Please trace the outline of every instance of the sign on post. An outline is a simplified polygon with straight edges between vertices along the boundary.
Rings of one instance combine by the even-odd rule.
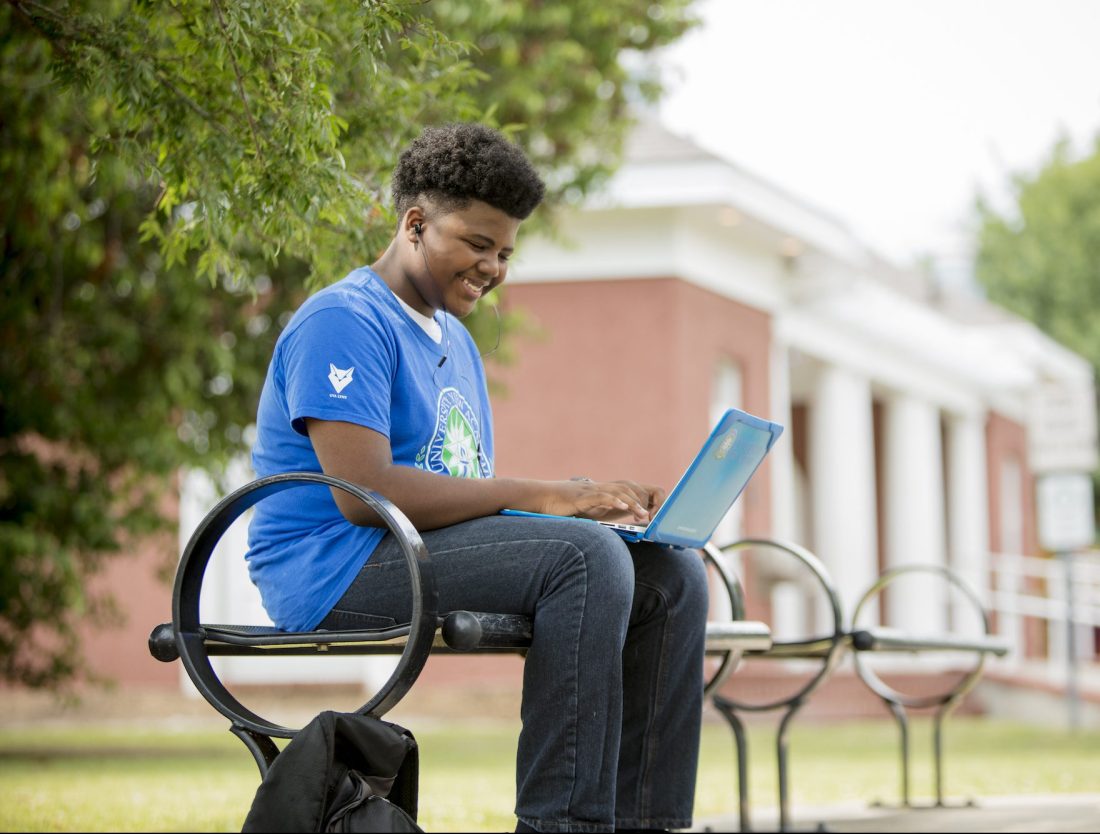
[[[1060,473],[1041,476],[1037,492],[1039,538],[1041,546],[1047,550],[1060,553],[1074,551],[1094,545],[1096,533],[1094,513],[1092,479],[1088,473]]]
[[[1081,380],[1069,381],[1043,381],[1032,391],[1029,433],[1030,444],[1029,460],[1032,470],[1037,473],[1049,474],[1092,472],[1100,463],[1100,451],[1098,445],[1095,389],[1091,382]]]

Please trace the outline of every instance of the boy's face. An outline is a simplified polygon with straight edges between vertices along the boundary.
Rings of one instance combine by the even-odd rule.
[[[472,312],[478,300],[505,280],[509,258],[513,253],[517,232],[521,221],[485,203],[474,200],[468,207],[449,212],[432,211],[427,215],[416,206],[408,210],[403,227],[414,247],[410,262],[410,277],[424,304],[419,309],[429,315],[440,308],[460,318]],[[418,235],[414,229],[418,224],[421,228]]]

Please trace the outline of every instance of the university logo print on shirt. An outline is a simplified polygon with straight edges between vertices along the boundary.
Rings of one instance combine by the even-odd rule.
[[[437,405],[437,420],[431,441],[417,453],[416,465],[420,468],[456,477],[473,478],[492,477],[491,463],[481,449],[480,425],[475,413],[466,399],[456,388],[448,387],[441,390]]]
[[[346,400],[346,395],[341,395],[344,388],[353,381],[353,377],[354,367],[346,369],[340,369],[330,362],[328,378],[336,393],[329,396]]]

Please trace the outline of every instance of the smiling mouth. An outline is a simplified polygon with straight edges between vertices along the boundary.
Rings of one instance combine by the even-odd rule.
[[[480,295],[486,291],[489,285],[489,282],[477,282],[465,277],[460,280],[464,285],[474,293]]]

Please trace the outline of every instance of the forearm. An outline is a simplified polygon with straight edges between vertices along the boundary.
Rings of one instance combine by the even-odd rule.
[[[580,515],[592,518],[627,513],[639,521],[646,521],[663,498],[662,491],[631,482],[555,481],[507,478],[460,478],[393,463],[388,438],[372,430],[353,424],[309,419],[307,423],[310,437],[324,472],[379,493],[398,507],[419,530],[432,530],[476,518],[494,515],[507,508],[557,515]],[[359,525],[379,526],[383,523],[371,509],[341,490],[332,490],[337,505],[347,521]]]
[[[397,464],[393,464],[372,478],[373,483],[360,485],[377,492],[397,506],[418,530],[432,530],[480,517],[493,515],[506,508],[536,511],[546,502],[546,494],[551,488],[550,483],[525,479],[501,478],[476,479],[452,477]],[[333,491],[341,511],[352,524],[378,526],[383,522],[368,507],[345,493]]]

